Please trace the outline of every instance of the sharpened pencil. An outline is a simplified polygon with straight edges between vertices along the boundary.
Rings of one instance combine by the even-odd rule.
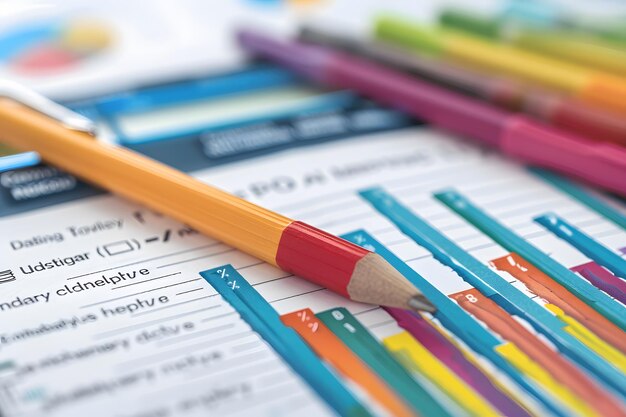
[[[69,111],[42,97],[37,97],[37,106],[28,106],[14,99],[0,98],[0,141],[19,150],[37,151],[44,161],[93,184],[179,220],[199,231],[295,275],[327,288],[354,301],[409,309],[434,311],[432,304],[397,271],[379,256],[349,242],[306,224],[283,216],[211,186],[166,165],[127,149],[95,140],[87,133],[67,127],[54,118],[35,108],[50,107],[56,112],[67,115]]]

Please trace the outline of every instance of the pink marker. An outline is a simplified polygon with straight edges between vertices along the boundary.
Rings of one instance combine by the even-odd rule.
[[[262,34],[245,30],[238,33],[239,44],[252,53],[274,61],[318,82],[338,87],[352,89],[379,102],[390,105],[444,129],[500,149],[503,153],[529,164],[547,168],[581,179],[626,197],[626,148],[609,143],[595,142],[546,125],[519,114],[506,111],[475,99],[470,98],[379,64],[349,54],[324,47],[274,39]]]

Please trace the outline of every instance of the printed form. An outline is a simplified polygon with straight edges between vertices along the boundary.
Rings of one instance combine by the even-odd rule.
[[[0,379],[0,414],[5,417],[45,415],[56,416],[200,416],[212,412],[221,416],[332,415],[330,410],[292,369],[240,319],[237,313],[200,277],[198,272],[231,263],[281,315],[305,307],[317,312],[344,305],[380,339],[402,331],[388,314],[378,307],[354,303],[199,234],[184,225],[115,196],[102,194],[0,217]],[[497,219],[568,268],[591,261],[532,220],[534,216],[553,211],[611,249],[626,246],[626,231],[525,169],[426,126],[413,126],[293,149],[194,172],[194,176],[264,206],[339,235],[363,228],[446,294],[455,294],[472,288],[453,271],[436,261],[427,250],[410,240],[359,196],[358,190],[379,185],[482,262],[502,257],[509,252],[431,196],[433,192],[453,187]],[[38,173],[29,169],[2,173],[0,179],[5,187]],[[514,282],[505,272],[497,272]]]

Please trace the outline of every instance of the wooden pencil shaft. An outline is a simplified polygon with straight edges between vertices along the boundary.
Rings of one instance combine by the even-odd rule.
[[[275,257],[282,233],[292,220],[201,182],[183,173],[151,159],[114,145],[93,142],[88,135],[68,129],[47,117],[8,99],[0,99],[0,141],[18,149],[27,150],[36,150],[44,160],[82,179],[139,203],[143,204],[183,222],[199,231],[224,242],[267,262],[276,265]]]

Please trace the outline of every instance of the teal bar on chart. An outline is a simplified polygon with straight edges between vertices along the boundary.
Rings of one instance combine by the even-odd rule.
[[[569,414],[558,402],[543,390],[528,380],[505,358],[500,355],[496,349],[504,343],[487,329],[456,303],[436,288],[426,279],[414,270],[364,230],[358,230],[341,236],[342,238],[354,243],[380,255],[386,260],[429,299],[438,310],[432,315],[454,335],[460,339],[473,350],[487,359],[503,372],[505,373],[531,396],[556,415],[565,417]],[[360,194],[367,199],[367,190]]]
[[[593,239],[582,231],[554,213],[547,213],[534,218],[535,222],[543,226],[548,230],[574,247],[591,259],[610,270],[617,276],[622,278],[626,278],[626,260],[616,253]]]
[[[537,168],[529,168],[529,171],[553,186],[557,189],[565,193],[612,222],[626,230],[626,216],[600,199],[596,197],[570,181],[552,172]]]
[[[406,235],[419,245],[431,252],[436,260],[452,269],[463,279],[512,315],[517,315],[530,323],[536,331],[542,334],[555,345],[560,352],[571,360],[586,368],[590,372],[626,396],[626,377],[587,346],[565,330],[567,324],[538,304],[495,272],[461,248],[391,195],[381,188],[373,188],[361,192],[362,196]]]
[[[264,340],[268,342],[295,371],[302,376],[324,401],[340,415],[355,417],[367,417],[372,415],[320,360],[310,348],[293,330],[282,323],[278,314],[258,293],[232,265],[225,265],[199,273],[215,289]]]
[[[468,199],[457,191],[451,189],[435,193],[436,198],[491,238],[503,247],[510,251],[518,254],[534,265],[618,326],[623,330],[626,330],[626,308],[621,304],[541,251],[521,237],[498,222],[476,206]]]
[[[431,396],[429,392],[416,381],[360,322],[346,308],[334,308],[315,315],[361,359],[373,370],[409,404],[423,416],[453,416]]]

